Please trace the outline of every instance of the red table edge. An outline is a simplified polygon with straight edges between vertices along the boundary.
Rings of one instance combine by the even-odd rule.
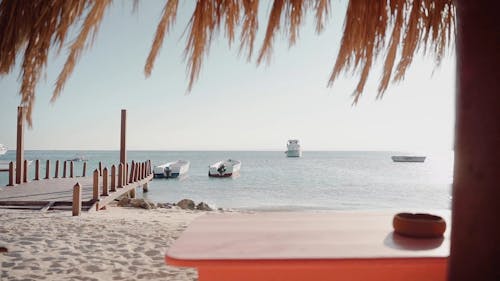
[[[423,257],[401,258],[360,258],[326,259],[212,259],[180,259],[168,256],[168,253],[165,257],[165,261],[167,265],[182,267],[206,267],[237,266],[282,266],[286,267],[293,266],[331,266],[333,265],[344,266],[352,264],[363,265],[383,266],[388,265],[396,266],[403,265],[411,265],[416,263],[421,264],[441,264],[446,265],[448,261],[448,257]]]

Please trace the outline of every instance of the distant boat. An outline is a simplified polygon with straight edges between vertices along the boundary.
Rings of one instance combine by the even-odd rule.
[[[241,166],[241,161],[230,159],[228,159],[224,161],[219,161],[209,166],[209,171],[208,175],[211,177],[230,177],[238,173],[239,173]]]
[[[393,156],[391,157],[394,162],[424,162],[426,158],[425,156]]]
[[[285,152],[288,158],[289,157],[301,157],[302,155],[301,147],[299,143],[299,140],[295,139],[290,139],[292,140],[288,140],[287,145],[287,151]]]
[[[188,172],[190,166],[190,162],[189,161],[181,160],[176,160],[178,161],[171,162],[157,166],[154,167],[153,172],[155,178],[176,178],[185,174]]]
[[[3,155],[8,151],[7,147],[2,144],[0,144],[0,156]]]
[[[69,161],[73,161],[77,162],[82,161],[88,161],[88,159],[83,155],[77,155],[73,158],[69,159]]]

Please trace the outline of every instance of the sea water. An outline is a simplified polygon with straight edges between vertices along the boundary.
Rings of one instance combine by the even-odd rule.
[[[301,158],[289,158],[281,151],[129,151],[127,155],[128,161],[138,161],[151,160],[154,166],[179,159],[191,161],[191,165],[187,176],[177,179],[154,179],[150,184],[148,193],[142,193],[142,189],[138,189],[138,195],[156,202],[176,202],[187,197],[197,202],[203,201],[214,207],[257,210],[304,210],[403,209],[412,210],[449,209],[451,205],[451,189],[453,169],[453,156],[452,152],[428,155],[425,163],[396,163],[391,160],[391,156],[402,154],[398,152],[371,152],[305,151]],[[98,167],[99,160],[108,167],[119,162],[119,151],[25,151],[25,158],[30,160],[41,159],[41,174],[45,176],[45,160],[51,160],[52,177],[55,160],[68,160],[83,154],[87,159],[87,176]],[[227,158],[231,158],[242,161],[240,174],[231,178],[208,178],[208,165]],[[0,158],[1,161],[11,161],[15,160],[15,151],[10,151]],[[75,162],[75,176],[81,176],[83,162]],[[0,176],[0,186],[5,186],[8,181],[8,173],[2,172]],[[34,161],[30,168],[30,178],[34,177]]]

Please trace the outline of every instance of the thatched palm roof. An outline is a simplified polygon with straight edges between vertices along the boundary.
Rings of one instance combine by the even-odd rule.
[[[359,71],[359,82],[353,94],[355,104],[362,93],[371,68],[376,58],[382,57],[385,63],[378,91],[380,96],[385,92],[390,82],[403,79],[406,71],[412,62],[414,55],[420,50],[433,56],[438,65],[447,47],[453,42],[455,31],[455,9],[451,0],[349,0],[341,46],[329,80],[330,86],[341,72]],[[68,39],[68,30],[78,27],[79,33],[69,44],[66,62],[57,79],[52,98],[52,102],[60,95],[85,47],[94,39],[106,10],[111,5],[112,0],[0,0],[0,75],[6,75],[12,72],[18,58],[22,60],[20,76],[22,80],[20,90],[21,104],[27,107],[27,120],[31,125],[31,114],[36,96],[35,88],[46,65],[49,51],[53,48],[61,50]],[[185,52],[189,77],[188,91],[199,76],[203,59],[217,31],[224,28],[229,45],[238,40],[240,50],[245,51],[250,61],[254,55],[256,33],[260,25],[258,20],[259,0],[198,0],[189,22]],[[314,13],[316,20],[316,32],[321,32],[325,27],[331,7],[330,0],[274,0],[268,16],[265,38],[256,54],[256,62],[260,64],[271,56],[275,37],[280,32],[286,34],[290,45],[294,45],[299,36],[299,29],[307,12]],[[151,74],[155,60],[165,37],[175,22],[179,0],[165,0],[165,5],[144,69],[146,77]]]

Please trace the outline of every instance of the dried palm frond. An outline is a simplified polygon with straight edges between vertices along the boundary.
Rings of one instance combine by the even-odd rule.
[[[399,81],[403,79],[406,72],[413,60],[413,56],[422,48],[424,53],[431,52],[437,65],[441,62],[446,48],[450,46],[455,34],[455,10],[452,0],[426,0],[422,1],[402,0],[378,0],[374,1],[350,0],[344,26],[344,32],[340,49],[329,82],[330,86],[342,71],[356,70],[361,69],[360,80],[353,94],[355,104],[358,101],[363,91],[372,63],[383,51],[387,49],[382,77],[379,85],[377,97],[381,97],[386,90],[394,72],[393,81]],[[392,28],[389,44],[385,45],[384,39],[388,33],[388,27]],[[401,57],[395,70],[393,70],[398,50]]]
[[[164,38],[165,34],[169,31],[172,25],[175,20],[177,11],[178,4],[178,0],[168,0],[165,5],[163,12],[160,22],[157,27],[156,33],[151,49],[146,62],[145,69],[145,73],[146,77],[149,77],[152,71],[155,59],[162,45]]]
[[[413,56],[420,51],[431,54],[438,66],[455,35],[455,8],[451,0],[349,0],[341,45],[328,85],[331,85],[341,72],[360,71],[360,79],[353,94],[355,103],[359,100],[375,60],[380,56],[384,57],[384,67],[378,90],[378,97],[382,96],[391,81],[400,81],[413,61]],[[55,46],[59,52],[66,42],[69,28],[79,27],[79,33],[69,47],[69,54],[55,85],[52,102],[60,95],[84,48],[94,39],[104,15],[113,0],[34,0],[30,1],[0,0],[0,76],[11,72],[16,63],[16,56],[22,57],[20,94],[22,104],[27,107],[27,120],[31,126],[31,115],[35,97],[35,88],[46,65],[49,50]],[[258,26],[259,0],[197,0],[193,13],[186,29],[187,39],[185,50],[189,80],[188,91],[192,89],[194,83],[199,76],[204,56],[208,53],[212,41],[222,27],[230,47],[235,40],[239,27],[240,51],[246,50],[248,61],[252,56]],[[330,0],[274,0],[269,15],[265,36],[256,60],[258,64],[271,57],[275,37],[280,31],[287,37],[290,47],[299,39],[299,30],[308,11],[314,12],[316,20],[316,32],[322,32],[330,9]],[[165,5],[144,69],[146,77],[150,75],[156,58],[166,35],[173,25],[177,14],[178,0],[166,0]],[[137,10],[138,0],[133,1],[133,9]]]
[[[81,31],[76,41],[72,44],[70,55],[58,80],[53,99],[58,96],[66,80],[69,76],[90,32],[94,34],[97,30],[105,8],[110,4],[111,0],[75,0],[71,1],[63,0],[52,0],[12,1],[2,0],[0,4],[0,76],[10,73],[15,65],[17,55],[22,52],[23,61],[21,65],[21,85],[20,90],[21,104],[27,108],[26,119],[31,127],[32,121],[32,113],[35,97],[35,88],[47,63],[48,54],[52,46],[59,46],[59,51],[64,44],[70,27],[74,26],[86,11],[88,12]]]

